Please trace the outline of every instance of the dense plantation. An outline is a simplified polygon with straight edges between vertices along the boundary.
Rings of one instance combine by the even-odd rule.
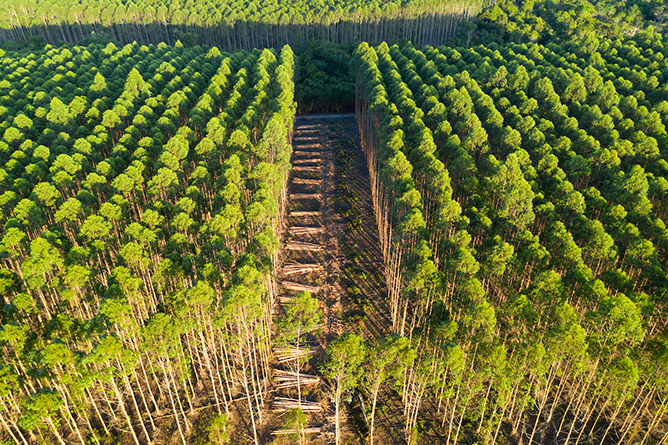
[[[396,41],[405,38],[420,44],[442,44],[458,32],[460,22],[474,16],[482,6],[479,0],[364,0],[360,1],[344,0],[285,2],[274,0],[256,0],[252,2],[221,0],[191,1],[170,0],[166,1],[148,0],[138,2],[119,0],[101,2],[96,0],[67,1],[7,0],[0,4],[0,42],[11,40],[21,43],[75,43],[87,37],[113,38],[124,44],[136,41],[146,44],[164,42],[171,44],[178,39],[187,42],[214,45],[231,50],[237,48],[279,47],[285,44],[304,48],[311,39],[330,41],[334,43],[357,42],[361,40]]]
[[[477,30],[474,41],[484,43],[511,41],[515,43],[529,42],[548,43],[565,42],[569,40],[583,40],[590,43],[598,37],[615,38],[621,36],[633,36],[650,24],[659,29],[663,28],[668,12],[668,6],[664,0],[628,0],[624,1],[606,0],[601,1],[585,0],[527,0],[516,2],[509,0],[500,0],[479,15],[476,20]]]
[[[358,83],[357,113],[374,189],[374,200],[384,254],[394,332],[409,337],[419,355],[407,373],[402,395],[406,410],[407,434],[414,428],[422,401],[431,400],[438,404],[423,406],[422,416],[440,417],[439,425],[447,430],[446,443],[457,443],[464,424],[484,443],[495,443],[503,427],[512,438],[521,434],[542,443],[541,436],[576,443],[643,443],[665,439],[668,398],[668,354],[665,263],[668,234],[665,224],[666,169],[665,86],[649,80],[634,91],[629,77],[639,75],[614,63],[649,66],[653,51],[663,51],[660,39],[642,36],[636,41],[603,41],[593,57],[610,62],[594,65],[559,47],[512,45],[470,49],[397,47],[360,45],[357,53]],[[660,75],[667,65],[660,57],[651,73]],[[617,60],[617,49],[633,56]]]
[[[404,0],[254,1],[202,0],[6,0],[0,8],[0,444],[187,445],[257,444],[668,445],[668,51],[662,34],[668,9],[663,0]]]
[[[0,421],[3,436],[17,443],[102,443],[119,434],[127,444],[165,440],[167,421],[181,444],[191,443],[192,422],[200,408],[213,405],[219,430],[225,432],[231,400],[241,398],[248,410],[248,422],[259,425],[268,376],[270,313],[276,291],[271,278],[281,221],[284,188],[288,173],[293,115],[293,56],[291,48],[227,54],[214,49],[129,45],[119,49],[112,45],[54,49],[26,57],[3,54],[1,159],[2,252],[1,289],[3,299],[0,377]]]

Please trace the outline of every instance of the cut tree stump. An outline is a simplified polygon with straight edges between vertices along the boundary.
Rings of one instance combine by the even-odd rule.
[[[287,229],[291,235],[302,235],[317,234],[324,233],[324,227],[308,227],[298,226],[294,226]]]
[[[308,179],[296,177],[292,179],[292,183],[294,184],[301,185],[319,185],[322,183],[322,179]]]
[[[283,266],[282,272],[284,275],[303,274],[310,273],[322,269],[322,265],[315,263],[310,263],[306,264],[302,263],[291,263]]]
[[[289,241],[286,245],[286,250],[299,251],[322,251],[322,247],[317,244],[295,241]],[[309,213],[307,212],[297,212],[300,213]],[[292,217],[292,213],[297,213],[292,211],[291,215]]]
[[[310,199],[321,200],[323,196],[319,193],[291,193],[289,196],[291,200]]]
[[[315,295],[319,290],[318,286],[307,285],[299,283],[288,281],[281,281],[281,286],[287,290],[308,292]]]

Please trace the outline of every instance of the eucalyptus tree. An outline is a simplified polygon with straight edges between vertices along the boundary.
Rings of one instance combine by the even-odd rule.
[[[344,395],[353,390],[357,385],[363,371],[362,367],[367,353],[367,347],[360,336],[353,334],[343,334],[328,344],[327,349],[327,357],[320,369],[324,376],[330,379],[334,387],[332,388],[335,414],[335,440],[337,445],[341,442],[341,415],[343,399]]]

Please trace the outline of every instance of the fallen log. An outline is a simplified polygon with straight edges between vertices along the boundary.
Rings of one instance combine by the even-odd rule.
[[[307,285],[299,283],[287,281],[281,281],[281,285],[284,289],[288,290],[297,291],[310,292],[308,293],[314,294],[319,291],[319,287],[315,286]]]
[[[302,400],[301,403],[298,399],[284,398],[280,397],[276,397],[273,402],[272,407],[273,411],[287,411],[291,409],[296,409],[301,408],[305,412],[317,412],[321,411],[321,407],[319,403],[310,401]]]
[[[296,251],[322,251],[322,247],[320,245],[316,244],[309,243],[296,241],[289,241],[285,246],[287,250]],[[291,216],[307,216],[305,215],[292,215],[291,212]],[[305,213],[307,212],[302,212]]]
[[[298,164],[307,164],[313,162],[321,162],[321,159],[319,158],[307,158],[305,159],[298,159],[294,160],[291,162],[293,165]]]
[[[292,170],[298,172],[319,172],[322,170],[322,166],[294,166],[293,165]]]
[[[297,375],[297,373],[291,371],[275,370],[274,373],[274,380],[276,383],[273,388],[282,389],[294,387],[299,383],[301,385],[311,385],[320,383],[320,378],[317,376],[305,374],[301,374]]]
[[[295,378],[295,380],[299,374],[300,379],[310,379],[308,378],[319,380],[318,376],[300,373],[288,370],[275,369],[273,370],[275,378]]]
[[[355,394],[356,397],[360,407],[366,424],[369,425],[369,421],[367,415],[366,409],[359,391],[355,390],[354,394]]]
[[[307,144],[309,145],[304,145],[297,147],[293,147],[293,158],[308,157],[312,158],[313,157],[320,157],[324,151],[320,144]]]
[[[288,429],[275,431],[271,432],[272,435],[276,435],[299,434],[309,434],[320,433],[321,429],[318,427],[313,427],[309,428],[304,428],[300,430],[294,429]]]
[[[290,199],[296,200],[301,199],[310,199],[321,200],[323,196],[319,193],[292,193],[289,195]]]
[[[315,234],[324,233],[324,227],[317,227],[297,226],[293,226],[288,229],[288,232],[292,235],[302,235]]]
[[[295,177],[291,180],[293,184],[304,185],[319,185],[322,183],[322,179],[309,179],[303,178]]]
[[[321,216],[323,212],[319,211],[293,211],[289,213],[289,216],[293,217],[314,216]]]
[[[303,348],[291,346],[286,347],[274,347],[274,353],[276,360],[280,363],[286,363],[293,360],[299,359],[303,357],[309,357],[312,353],[311,349],[307,348]]]
[[[291,263],[283,266],[282,272],[284,275],[303,274],[310,273],[322,269],[322,265],[315,263]]]

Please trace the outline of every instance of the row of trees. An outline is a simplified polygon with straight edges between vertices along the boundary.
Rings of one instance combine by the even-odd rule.
[[[604,69],[582,68],[540,45],[471,49],[395,47],[361,45],[356,53],[358,121],[370,170],[374,200],[386,267],[393,331],[408,338],[417,355],[413,365],[406,368],[400,393],[404,402],[407,440],[414,441],[418,418],[440,424],[446,443],[457,443],[464,428],[484,442],[494,443],[502,430],[514,437],[524,433],[534,442],[543,435],[568,441],[627,441],[665,440],[666,387],[665,296],[665,225],[661,220],[660,199],[650,191],[663,182],[662,155],[666,133],[659,113],[662,101],[650,108],[637,106],[636,94],[620,95]]]
[[[134,2],[111,1],[101,2],[76,1],[68,2],[25,0],[9,0],[0,5],[0,42],[11,40],[21,43],[38,45],[40,38],[53,45],[58,42],[75,43],[90,37],[113,39],[122,43],[140,42],[157,44],[163,42],[171,44],[180,38],[183,42],[215,45],[229,49],[240,48],[248,50],[265,47],[279,47],[284,44],[305,47],[310,39],[324,40],[336,43],[370,40],[378,41],[387,40],[396,41],[405,38],[424,44],[441,44],[457,33],[460,22],[475,16],[481,6],[477,0],[429,1],[388,1],[367,0],[359,2],[347,0],[332,0],[325,2],[306,1],[298,4],[269,0],[258,0],[250,3],[212,0],[185,3],[180,1],[159,2],[150,0]]]
[[[15,442],[102,443],[116,436],[135,443],[152,443],[167,415],[182,444],[190,443],[196,410],[207,406],[222,418],[230,418],[234,399],[244,402],[251,426],[247,432],[257,442],[270,375],[271,309],[276,290],[272,278],[291,150],[289,144],[295,108],[293,77],[295,62],[290,48],[228,54],[212,49],[134,45],[117,48],[112,45],[53,49],[28,56],[4,54],[2,90],[1,195],[3,227],[0,249],[2,283],[0,417],[2,436]]]

